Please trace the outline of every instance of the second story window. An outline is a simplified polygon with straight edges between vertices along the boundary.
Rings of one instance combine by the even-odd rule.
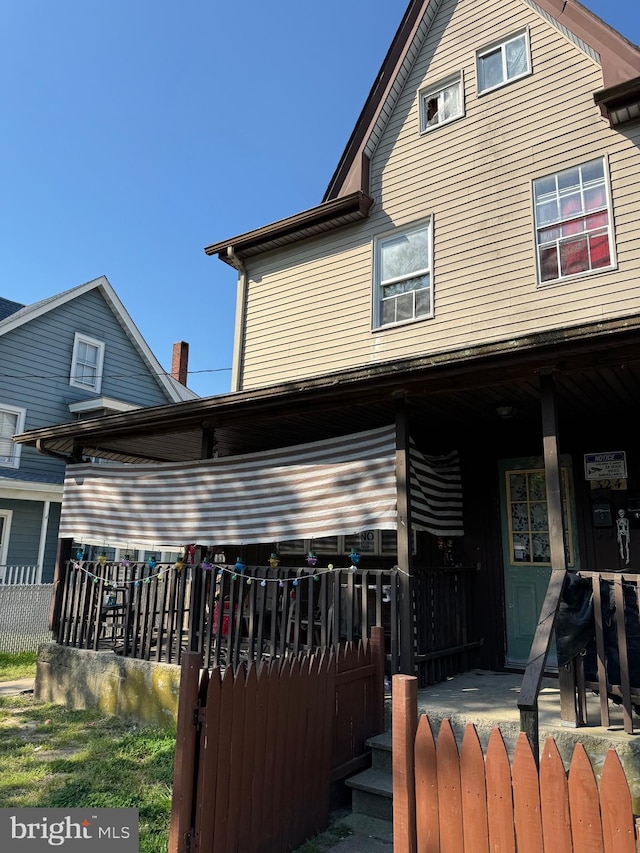
[[[614,266],[612,231],[608,189],[604,159],[601,158],[533,181],[533,190],[535,213],[537,253],[539,283],[544,284],[563,280],[576,275],[600,271]]]
[[[420,129],[423,133],[450,122],[464,115],[464,97],[462,81],[462,75],[459,73],[435,85],[424,89],[419,93],[420,103]]]
[[[21,446],[14,442],[12,436],[20,432],[24,429],[25,410],[20,408],[5,405],[0,403],[0,467],[4,467],[17,468],[19,465]]]
[[[408,229],[399,230],[388,236],[379,238],[376,243],[376,262],[375,277],[376,299],[374,318],[374,327],[392,325],[432,316],[433,308],[431,233],[431,220]]]
[[[76,332],[75,336],[70,377],[70,385],[82,388],[98,393],[101,387],[105,344],[102,342]]]
[[[529,74],[531,69],[529,53],[528,34],[524,31],[502,41],[491,45],[477,52],[478,93],[481,94]]]

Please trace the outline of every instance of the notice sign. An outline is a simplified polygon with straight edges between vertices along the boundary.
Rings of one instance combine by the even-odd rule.
[[[618,479],[626,479],[627,475],[626,452],[622,451],[616,452],[584,454],[585,478],[589,480]]]

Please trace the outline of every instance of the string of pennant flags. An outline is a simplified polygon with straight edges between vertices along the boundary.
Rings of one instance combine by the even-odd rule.
[[[233,566],[214,562],[210,562],[206,557],[198,566],[206,571],[216,572],[219,577],[227,573],[234,580],[240,577],[249,585],[258,581],[261,587],[265,587],[269,584],[276,584],[282,588],[289,584],[297,588],[300,581],[305,579],[317,582],[323,574],[328,574],[334,572],[334,565],[330,563],[326,568],[314,568],[317,558],[310,552],[306,559],[307,564],[315,570],[307,575],[290,577],[262,577],[245,573],[246,564],[239,558]],[[172,566],[161,567],[158,571],[143,578],[131,579],[122,578],[114,581],[96,574],[77,557],[72,562],[73,569],[82,572],[95,583],[102,581],[105,588],[121,589],[131,586],[137,587],[143,584],[149,584],[153,579],[158,578],[173,570],[180,572],[186,564],[182,559],[177,560]],[[360,556],[358,552],[353,551],[349,556],[351,560],[350,570],[356,571]],[[158,564],[154,558],[149,558],[146,562],[147,567],[152,571]],[[270,568],[276,568],[280,561],[273,554],[269,561]],[[128,560],[122,560],[118,565],[123,568],[128,568],[132,562]],[[106,561],[97,560],[102,565],[106,565]]]

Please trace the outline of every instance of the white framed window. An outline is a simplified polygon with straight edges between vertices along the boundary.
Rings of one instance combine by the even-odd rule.
[[[375,266],[374,275],[375,287],[374,328],[398,324],[433,316],[432,255],[432,222],[429,220],[408,229],[396,230],[392,234],[377,238],[375,245]]]
[[[531,67],[528,31],[525,30],[499,42],[494,43],[476,52],[478,87],[478,95],[497,88],[531,73]]]
[[[4,579],[4,574],[5,570],[2,567],[6,566],[12,518],[13,511],[9,510],[0,509],[0,581]]]
[[[97,392],[101,390],[105,343],[77,332],[75,334],[70,377],[70,385]]]
[[[588,273],[595,273],[615,266],[610,197],[604,157],[533,181],[533,186],[538,274],[539,283],[543,285]]]
[[[21,451],[21,445],[14,443],[12,436],[15,434],[23,431],[26,411],[25,409],[11,406],[0,403],[0,467],[18,468],[19,466]]]
[[[464,96],[463,77],[461,72],[435,85],[422,89],[419,93],[420,115],[420,132],[424,133],[464,116]]]

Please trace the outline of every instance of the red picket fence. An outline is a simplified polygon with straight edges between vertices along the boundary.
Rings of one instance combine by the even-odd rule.
[[[285,853],[328,827],[331,786],[369,765],[368,738],[382,731],[384,711],[384,640],[382,628],[374,628],[371,640],[284,659],[200,673],[200,654],[183,654],[169,853],[187,853],[192,849],[216,853]]]
[[[443,720],[436,743],[426,715],[417,722],[417,679],[402,675],[393,677],[393,739],[394,853],[486,853],[490,851],[540,853],[636,853],[636,831],[629,788],[616,751],[608,750],[598,787],[592,768],[582,744],[576,745],[567,774],[553,738],[545,742],[538,769],[526,734],[520,733],[511,764],[499,728],[493,729],[484,756],[475,726],[468,724],[459,752],[449,720]]]

